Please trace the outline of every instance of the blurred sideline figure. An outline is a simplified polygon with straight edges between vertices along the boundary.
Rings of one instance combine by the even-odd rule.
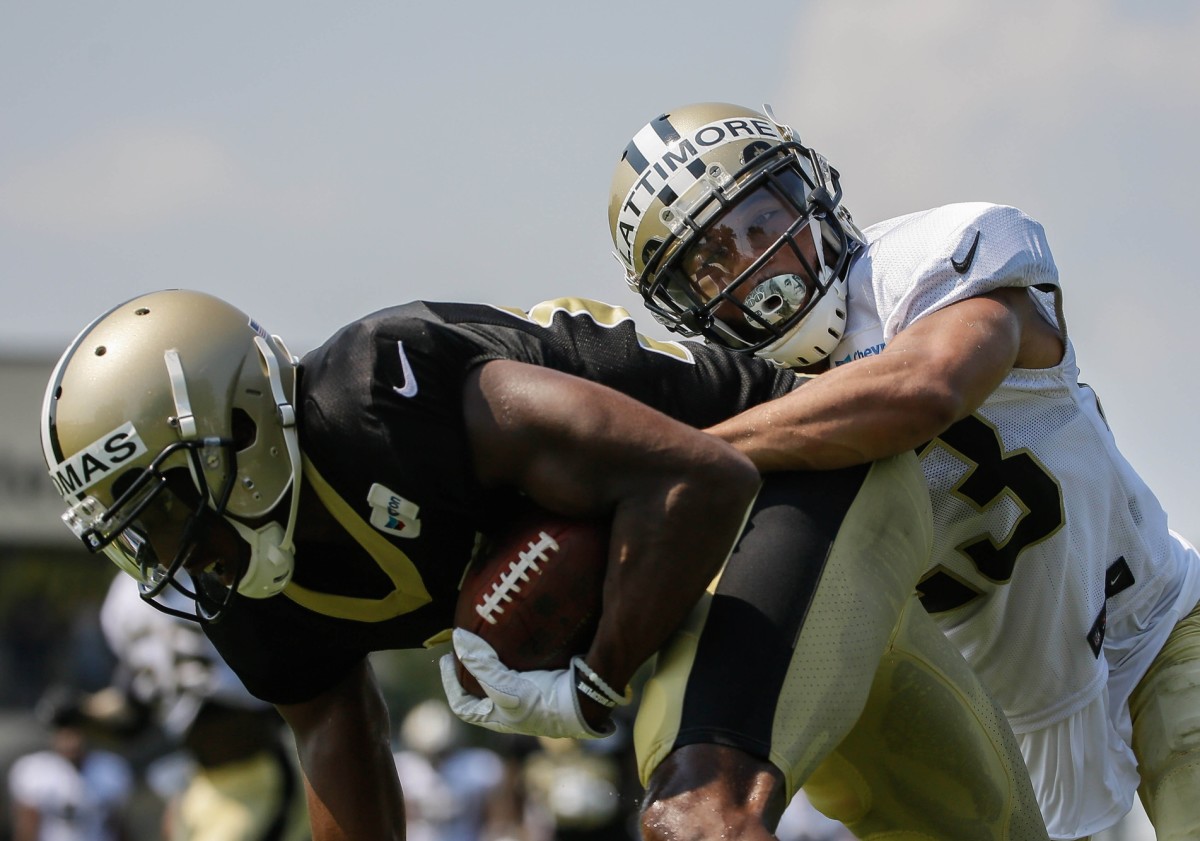
[[[119,662],[113,688],[106,690],[113,715],[155,722],[185,752],[162,759],[149,769],[150,784],[167,802],[162,836],[173,841],[300,841],[309,837],[307,811],[293,746],[285,740],[282,722],[272,707],[249,694],[196,625],[155,610],[140,599],[136,582],[125,576],[115,577],[99,615],[103,632]]]
[[[8,781],[12,804],[12,841],[123,841],[128,837],[123,814],[133,790],[133,774],[128,762],[122,756],[90,746],[85,727],[88,718],[82,710],[80,696],[53,687],[38,704],[36,715],[51,731],[51,747],[20,757],[10,769]]]
[[[622,803],[622,769],[611,752],[602,749],[608,739],[619,738],[619,731],[606,739],[595,741],[538,738],[539,749],[531,753],[524,764],[524,783],[532,809],[539,813],[550,828],[556,841],[629,841],[637,836],[630,833],[632,811]]]
[[[442,699],[429,699],[414,706],[403,718],[399,732],[400,745],[395,754],[397,770],[405,796],[408,841],[514,841],[525,838],[520,792],[512,783],[513,772],[506,760],[493,750],[464,744],[463,731],[466,725],[459,721]]]

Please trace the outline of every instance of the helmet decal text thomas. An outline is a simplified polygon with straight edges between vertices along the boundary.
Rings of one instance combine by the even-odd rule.
[[[280,340],[238,309],[210,295],[184,290],[166,290],[137,297],[109,310],[83,329],[63,354],[50,377],[43,403],[41,430],[43,453],[51,479],[69,507],[63,519],[88,550],[105,554],[141,585],[143,597],[152,602],[167,586],[195,599],[200,620],[215,622],[238,594],[260,599],[277,593],[291,580],[292,540],[301,468],[295,413],[296,361]],[[216,528],[232,529],[247,544],[238,558],[225,558],[212,569],[193,570],[187,562],[206,531]],[[164,516],[188,517],[172,557],[157,557],[148,522]]]

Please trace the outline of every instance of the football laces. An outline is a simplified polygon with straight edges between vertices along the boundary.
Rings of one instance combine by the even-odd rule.
[[[497,615],[505,613],[504,604],[512,601],[514,594],[521,592],[522,583],[530,581],[530,573],[541,573],[542,569],[541,564],[548,562],[552,554],[559,551],[559,545],[546,531],[540,531],[536,541],[530,541],[525,550],[519,553],[517,559],[509,563],[508,568],[492,586],[491,592],[485,595],[480,603],[475,606],[476,613],[490,624],[497,624]]]

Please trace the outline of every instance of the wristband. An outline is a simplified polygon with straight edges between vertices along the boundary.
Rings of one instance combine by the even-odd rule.
[[[581,657],[577,656],[571,659],[571,666],[583,674],[599,691],[599,693],[581,679],[576,688],[588,697],[607,708],[630,705],[632,699],[628,691],[624,694],[619,694],[593,670],[586,663]]]
[[[616,703],[610,700],[581,679],[577,682],[576,689],[598,704],[607,708],[611,709],[615,707]]]

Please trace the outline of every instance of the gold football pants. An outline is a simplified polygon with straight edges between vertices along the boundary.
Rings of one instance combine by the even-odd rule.
[[[1199,606],[1175,626],[1163,648],[1131,696],[1130,707],[1133,723],[1133,748],[1138,760],[1141,779],[1139,794],[1160,841],[1194,841],[1200,837],[1200,610]]]
[[[879,841],[1041,841],[1047,837],[1019,749],[1004,718],[960,656],[920,606],[913,589],[928,562],[932,527],[925,481],[915,457],[905,454],[858,469],[811,474],[775,474],[768,476],[748,526],[720,578],[657,659],[656,670],[644,690],[634,734],[643,784],[669,752],[687,743],[727,744],[770,762],[781,770],[789,799],[802,785],[816,806],[864,838]]]

